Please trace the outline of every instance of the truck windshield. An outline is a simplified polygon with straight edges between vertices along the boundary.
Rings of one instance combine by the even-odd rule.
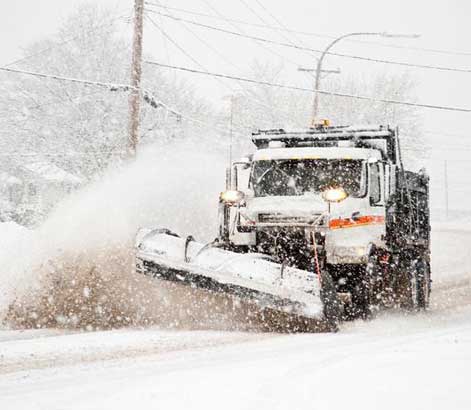
[[[311,193],[319,193],[330,187],[342,187],[350,196],[361,196],[363,167],[361,160],[329,159],[317,159],[295,160],[262,160],[254,162],[251,179],[255,195],[259,197],[268,196],[296,196]]]

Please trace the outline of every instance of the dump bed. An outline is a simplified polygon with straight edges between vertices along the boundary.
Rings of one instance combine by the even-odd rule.
[[[390,199],[386,214],[387,243],[394,249],[398,250],[416,246],[420,246],[428,249],[430,245],[430,222],[429,199],[429,177],[423,172],[418,173],[397,169],[396,186],[396,192]]]

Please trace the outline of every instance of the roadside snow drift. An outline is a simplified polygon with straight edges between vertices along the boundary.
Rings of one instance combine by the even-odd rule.
[[[63,202],[40,228],[7,243],[0,254],[3,282],[0,298],[0,312],[8,325],[14,327],[68,327],[94,329],[133,325],[157,324],[164,326],[206,327],[231,322],[226,315],[228,301],[224,298],[200,298],[189,300],[177,287],[159,283],[134,273],[132,252],[135,232],[142,226],[166,227],[182,234],[192,234],[202,241],[211,240],[216,230],[217,194],[223,188],[224,158],[215,154],[203,153],[196,147],[175,144],[171,147],[147,149],[134,161],[121,168],[109,171],[103,178]],[[216,315],[206,318],[207,304],[219,305],[224,321]]]

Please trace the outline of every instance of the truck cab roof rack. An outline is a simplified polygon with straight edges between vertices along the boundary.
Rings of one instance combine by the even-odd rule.
[[[377,126],[322,126],[299,130],[272,129],[260,130],[252,133],[252,142],[260,149],[267,148],[270,142],[275,141],[283,142],[285,147],[331,147],[340,146],[339,141],[351,141],[353,146],[358,147],[380,149],[385,157],[396,163],[396,131],[388,126],[379,125]]]

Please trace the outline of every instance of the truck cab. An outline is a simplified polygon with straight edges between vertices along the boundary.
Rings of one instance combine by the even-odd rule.
[[[221,235],[236,246],[246,246],[269,252],[277,259],[287,257],[290,263],[310,263],[300,255],[289,255],[290,242],[306,241],[308,249],[314,235],[321,236],[326,255],[326,262],[332,264],[365,263],[370,245],[383,246],[385,231],[385,205],[389,191],[388,179],[391,166],[380,150],[372,146],[357,146],[350,140],[330,141],[326,140],[327,130],[323,129],[324,133],[314,134],[316,138],[306,141],[307,135],[288,133],[278,134],[266,142],[258,144],[259,148],[249,157],[234,163],[231,169],[226,193],[221,194]],[[225,196],[237,192],[237,199],[226,208]]]

